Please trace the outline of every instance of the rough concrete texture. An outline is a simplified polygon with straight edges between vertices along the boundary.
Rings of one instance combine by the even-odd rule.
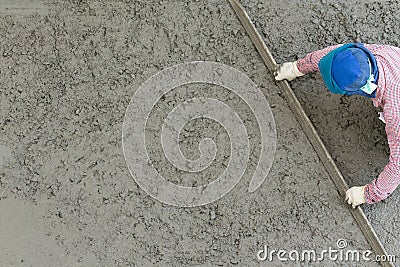
[[[276,260],[272,263],[257,261],[256,253],[266,245],[272,249],[334,249],[339,238],[347,239],[349,249],[365,250],[370,248],[308,141],[228,3],[224,1],[121,1],[66,1],[55,3],[39,3],[41,12],[13,12],[1,14],[0,29],[1,130],[0,141],[0,257],[1,265],[29,266],[33,265],[106,266],[126,265],[139,266],[275,266],[286,265]],[[277,127],[278,139],[274,163],[266,182],[253,194],[246,191],[259,154],[259,130],[249,109],[241,99],[220,87],[202,84],[183,86],[166,95],[154,109],[147,128],[148,148],[154,164],[170,181],[184,185],[207,183],[225,167],[229,144],[224,129],[212,121],[195,119],[185,127],[182,151],[189,159],[198,157],[197,143],[204,137],[215,136],[220,148],[215,163],[205,172],[192,176],[175,171],[162,155],[159,136],[162,119],[168,111],[185,99],[198,94],[216,98],[234,107],[242,117],[251,138],[251,158],[244,177],[232,191],[216,202],[196,208],[181,208],[165,205],[147,195],[133,180],[127,168],[122,152],[121,133],[125,111],[133,94],[140,84],[157,72],[168,66],[194,60],[217,61],[234,67],[246,73],[260,88],[271,105]],[[387,155],[382,126],[374,117],[373,108],[366,108],[362,99],[342,99],[326,94],[318,75],[298,80],[293,85],[346,176],[356,184],[358,173],[366,181],[379,171]],[[267,42],[279,61],[292,59],[310,50],[350,37],[353,32],[348,24],[358,20],[349,18],[342,1],[336,4],[296,1],[290,2],[246,2],[252,15],[267,35]],[[389,201],[367,210],[369,215],[391,252],[399,252],[394,241],[399,234],[394,209],[397,192]],[[394,1],[383,4],[369,2],[379,12],[368,18],[379,24],[381,14],[394,24],[384,33],[360,25],[360,38],[370,30],[373,38],[388,36],[397,29]],[[297,266],[347,266],[353,264],[329,261],[318,264],[304,262],[292,263]],[[338,128],[350,136],[339,141],[328,131]],[[366,154],[355,164],[346,163],[346,158],[354,159],[354,151]],[[358,133],[369,133],[377,141],[368,143]],[[357,2],[346,4],[363,9],[367,4]],[[370,21],[358,9],[360,21]],[[322,31],[313,21],[320,20]],[[347,117],[340,112],[345,106]],[[362,266],[378,266],[371,262]],[[328,105],[324,98],[333,99]]]
[[[320,1],[289,1],[291,3],[263,1],[244,1],[243,3],[263,36],[266,43],[278,62],[292,61],[304,56],[309,52],[339,43],[356,42],[386,44],[400,46],[400,41],[397,30],[400,26],[400,1],[332,1],[322,0]],[[384,125],[378,118],[377,112],[373,106],[372,101],[359,96],[347,97],[332,95],[324,86],[322,79],[319,74],[311,74],[292,82],[292,86],[318,131],[350,186],[357,185],[363,185],[370,182],[380,174],[389,159],[389,152]],[[368,217],[388,251],[394,254],[400,255],[400,245],[397,240],[400,235],[400,221],[398,217],[400,191],[396,190],[387,200],[375,205],[364,205],[364,209]],[[299,25],[293,28],[288,25]]]

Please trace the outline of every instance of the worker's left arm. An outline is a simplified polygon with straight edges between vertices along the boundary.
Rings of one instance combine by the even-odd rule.
[[[389,162],[379,176],[370,183],[364,186],[355,186],[346,191],[346,201],[353,206],[353,208],[361,204],[366,203],[373,204],[385,199],[397,188],[400,183],[400,120],[396,118],[394,119],[390,119],[386,121],[386,129],[390,151],[390,157]]]
[[[400,183],[400,119],[395,117],[386,121],[386,131],[390,150],[390,154],[389,163],[385,167],[381,174],[369,184],[365,185],[365,199],[367,203],[372,204],[380,201],[387,198],[397,187]]]

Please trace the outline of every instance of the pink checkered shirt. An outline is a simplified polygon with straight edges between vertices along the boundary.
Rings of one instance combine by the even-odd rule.
[[[386,130],[390,152],[389,162],[379,176],[370,183],[365,186],[365,197],[367,203],[372,204],[380,201],[388,197],[397,187],[400,183],[400,48],[386,45],[366,44],[364,46],[375,55],[379,71],[378,87],[376,97],[372,99],[373,103],[375,107],[382,107],[384,117],[386,121]],[[324,49],[307,54],[304,58],[298,60],[297,65],[300,72],[305,74],[311,72],[318,71],[318,63],[326,54],[341,45],[337,45],[328,47]]]

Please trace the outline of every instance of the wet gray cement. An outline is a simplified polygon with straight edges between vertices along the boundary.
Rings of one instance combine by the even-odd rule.
[[[290,3],[262,1],[247,1],[243,2],[275,58],[279,62],[292,61],[302,57],[309,52],[339,43],[354,42],[385,44],[400,46],[400,41],[397,30],[400,26],[400,1],[321,1],[291,1]],[[329,150],[350,186],[368,184],[381,173],[389,158],[389,153],[384,124],[380,121],[371,101],[360,96],[348,97],[333,95],[324,87],[320,73],[308,75],[292,82],[292,87]],[[400,191],[396,190],[387,200],[375,205],[363,205],[366,214],[388,251],[398,255],[400,251],[398,240],[400,236],[400,221],[398,217]]]
[[[349,249],[371,249],[349,211],[349,207],[339,195],[325,170],[228,3],[224,1],[109,1],[73,1],[54,3],[33,1],[29,9],[7,4],[0,16],[0,79],[1,83],[0,144],[0,261],[3,266],[60,265],[72,266],[117,265],[146,266],[282,266],[288,263],[257,261],[256,253],[266,245],[272,249],[298,250],[335,248],[337,239],[347,239]],[[209,182],[223,170],[229,153],[229,141],[221,126],[212,121],[196,119],[186,126],[181,148],[188,158],[198,158],[197,143],[205,136],[218,136],[219,150],[215,163],[205,172],[192,176],[176,172],[163,157],[159,137],[160,118],[183,99],[199,92],[234,106],[243,119],[250,137],[251,155],[244,177],[232,191],[217,201],[207,205],[193,208],[180,208],[163,204],[147,195],[133,180],[124,160],[121,141],[124,113],[136,89],[149,77],[168,66],[195,60],[206,60],[224,63],[245,73],[258,85],[272,108],[277,128],[277,149],[273,166],[264,184],[255,193],[248,193],[247,188],[255,168],[260,147],[260,132],[249,109],[240,98],[217,86],[202,84],[182,86],[167,95],[154,109],[146,131],[149,151],[153,164],[169,181],[184,185]],[[288,3],[247,1],[246,5],[278,61],[290,60],[335,41],[345,41],[358,31],[347,24],[358,21],[343,10],[347,5],[354,8],[359,16],[359,38],[385,42],[398,27],[397,2],[338,4],[297,1]],[[388,153],[382,125],[378,122],[371,105],[361,98],[347,99],[327,94],[317,74],[296,80],[292,85],[350,183],[358,184],[369,180],[383,167]],[[390,252],[398,253],[396,221],[396,194],[382,204],[367,208],[368,215]],[[384,32],[371,30],[362,23],[372,21],[371,28],[385,18],[393,24]],[[349,262],[326,262],[320,263],[296,262],[292,266],[349,266]],[[360,9],[368,6],[378,11],[367,18]],[[366,142],[363,133],[370,135],[374,142]],[[344,129],[340,140],[333,135]],[[355,159],[355,151],[364,157]],[[371,262],[362,266],[378,266]]]

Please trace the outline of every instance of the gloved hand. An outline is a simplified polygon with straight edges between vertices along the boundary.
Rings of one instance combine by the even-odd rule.
[[[365,186],[355,186],[353,187],[352,187],[346,191],[346,200],[348,204],[351,204],[354,209],[359,205],[365,203],[366,201],[364,193],[364,190]]]
[[[276,74],[275,79],[279,81],[285,79],[289,81],[290,81],[296,78],[297,77],[305,75],[299,71],[297,67],[297,63],[296,61],[294,62],[287,62],[282,64]]]

